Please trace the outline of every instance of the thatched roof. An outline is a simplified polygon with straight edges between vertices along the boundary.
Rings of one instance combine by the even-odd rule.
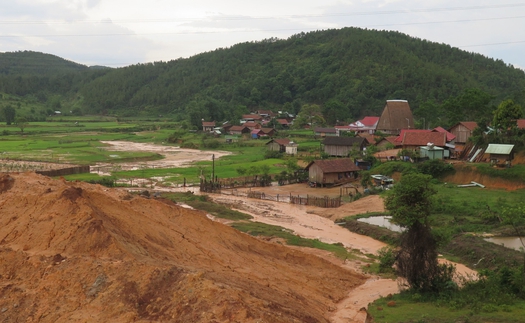
[[[385,107],[377,125],[376,130],[385,132],[390,133],[399,133],[401,129],[406,129],[415,128],[414,125],[413,116],[409,106],[408,101],[404,100],[387,100]]]

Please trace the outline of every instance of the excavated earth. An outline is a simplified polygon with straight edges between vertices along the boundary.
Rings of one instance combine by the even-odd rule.
[[[312,254],[254,238],[208,218],[201,212],[180,207],[169,201],[149,199],[91,184],[52,179],[32,173],[0,174],[0,322],[166,322],[329,322],[330,312],[337,309],[337,303],[347,296],[348,292],[365,282],[365,277]]]

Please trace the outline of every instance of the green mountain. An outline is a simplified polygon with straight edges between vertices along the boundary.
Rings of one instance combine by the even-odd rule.
[[[18,52],[12,52],[0,53],[0,75],[14,75],[18,76],[25,75],[51,76],[60,73],[67,73],[81,71],[88,69],[88,67],[74,62],[69,61],[54,55],[30,51],[20,51]]]
[[[444,124],[473,118],[487,116],[493,106],[505,99],[511,99],[525,107],[525,73],[499,60],[490,59],[482,55],[411,37],[398,32],[366,30],[355,28],[299,33],[285,40],[275,39],[243,43],[201,54],[185,59],[134,65],[122,68],[93,70],[86,69],[70,70],[64,75],[62,65],[58,65],[54,75],[44,79],[36,71],[26,76],[6,75],[0,78],[0,92],[25,96],[37,92],[62,96],[65,101],[62,106],[76,106],[86,113],[114,114],[119,116],[161,114],[189,120],[196,125],[202,120],[235,120],[242,114],[258,108],[298,112],[304,104],[319,104],[329,124],[338,120],[350,120],[367,115],[380,115],[386,99],[407,99],[417,117],[426,118],[427,124],[434,119],[443,117]],[[458,106],[462,100],[482,105],[478,109],[474,105],[467,111]],[[0,66],[8,65],[0,55]],[[31,70],[31,60],[27,60],[27,71]],[[12,83],[17,76],[20,81]]]

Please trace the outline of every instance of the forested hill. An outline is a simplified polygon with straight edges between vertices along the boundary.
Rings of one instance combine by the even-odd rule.
[[[74,62],[69,61],[54,55],[30,51],[20,51],[18,52],[12,52],[0,53],[0,75],[14,75],[18,76],[23,75],[27,75],[40,76],[45,75],[49,76],[64,73],[76,72],[88,69],[88,67]]]
[[[31,89],[47,93],[55,91],[64,97],[75,97],[80,101],[67,104],[82,104],[83,113],[103,113],[120,115],[155,114],[171,115],[190,119],[196,126],[202,118],[209,120],[235,120],[243,113],[259,108],[297,112],[305,104],[319,104],[329,124],[337,120],[349,120],[366,115],[379,115],[386,99],[407,99],[417,116],[429,119],[449,113],[448,122],[473,119],[472,111],[460,111],[453,105],[447,105],[452,113],[431,108],[461,94],[468,89],[476,89],[494,98],[490,104],[497,104],[504,99],[511,99],[525,107],[525,73],[502,62],[445,45],[414,38],[397,32],[365,30],[356,28],[339,29],[297,34],[285,40],[272,39],[238,44],[231,47],[200,54],[187,59],[135,65],[119,69],[84,72],[70,76],[69,87],[46,88],[43,83]],[[6,92],[6,83],[0,80],[0,91]],[[489,110],[484,108],[478,114]]]

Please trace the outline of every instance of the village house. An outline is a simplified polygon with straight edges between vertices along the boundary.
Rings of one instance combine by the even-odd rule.
[[[305,168],[309,174],[309,182],[314,183],[318,186],[335,185],[355,180],[358,176],[360,169],[351,158],[342,158],[344,159],[324,160],[316,160],[309,163]]]
[[[259,129],[254,129],[251,131],[251,135],[253,139],[259,139],[263,137],[271,137],[275,135],[276,133],[275,129],[271,128],[263,128]]]
[[[254,113],[259,115],[264,119],[270,119],[274,117],[276,115],[270,110],[258,110]]]
[[[258,123],[262,122],[263,118],[263,117],[257,114],[249,114],[245,115],[242,115],[241,121],[240,121],[241,123],[252,122],[258,122]]]
[[[320,137],[336,136],[337,135],[336,130],[335,128],[326,128],[318,127],[314,129],[315,136]]]
[[[230,127],[229,132],[232,135],[239,135],[248,134],[252,131],[249,128],[241,125],[242,126],[234,126]]]
[[[324,152],[330,156],[343,157],[348,157],[351,151],[363,151],[366,146],[368,145],[366,139],[359,137],[327,137],[323,140]]]
[[[421,158],[438,159],[447,158],[451,156],[449,148],[446,140],[447,138],[446,133],[429,131],[427,132],[417,132],[405,131],[402,140],[402,148],[407,150],[418,151]]]
[[[398,136],[388,136],[383,138],[377,142],[375,146],[381,151],[385,150],[392,149],[399,147],[401,143],[396,143],[396,138],[397,140]]]
[[[268,150],[273,151],[285,152],[286,150],[286,146],[291,142],[289,139],[283,138],[281,139],[273,139],[267,143],[266,143]]]
[[[514,157],[514,145],[510,144],[489,144],[486,150],[485,149],[485,154],[489,154],[489,159],[491,164],[509,167],[511,166],[511,162]]]
[[[243,126],[247,127],[251,130],[257,129],[261,129],[262,127],[263,126],[259,123],[253,122],[249,121],[251,122],[246,122],[242,124]]]
[[[286,119],[278,118],[280,119],[276,119],[276,122],[285,129],[290,127],[291,123]]]
[[[350,131],[359,134],[363,133],[370,134],[374,134],[376,130],[377,125],[379,121],[380,117],[367,116],[360,120],[352,123],[347,126],[336,126],[337,132],[337,136],[341,136],[341,132],[346,132]]]
[[[446,138],[447,144],[453,145],[455,143],[456,137],[455,135],[445,129],[441,127],[437,127],[433,129],[432,128],[432,132],[437,132],[444,133],[446,134]]]
[[[260,129],[264,136],[271,137],[275,136],[277,133],[277,131],[273,128],[262,128]]]
[[[216,122],[214,121],[210,122],[202,121],[202,128],[203,132],[214,132],[214,129],[216,125]]]
[[[474,129],[478,127],[476,122],[466,121],[468,122],[460,122],[451,127],[448,131],[456,137],[455,139],[455,143],[459,144],[463,144],[467,143],[468,140],[470,136],[471,136]]]
[[[291,156],[297,155],[298,147],[297,143],[290,141],[285,147],[285,153],[288,155],[293,155]]]
[[[387,100],[385,107],[381,115],[377,124],[376,131],[380,131],[385,134],[398,135],[402,129],[414,129],[414,122],[412,113],[409,106],[408,101],[404,100]]]
[[[403,145],[403,141],[405,137],[406,133],[427,133],[431,132],[431,130],[421,129],[402,129],[400,133],[396,138],[394,141],[396,146],[398,147],[402,147]]]

